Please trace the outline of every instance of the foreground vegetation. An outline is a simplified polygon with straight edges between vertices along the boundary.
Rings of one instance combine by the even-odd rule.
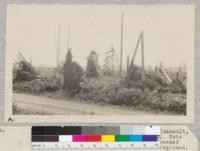
[[[58,71],[58,68],[49,70],[51,74],[47,74],[47,70],[43,69],[41,71],[34,68],[28,63],[24,61],[20,61],[17,68],[14,69],[13,90],[18,93],[25,93],[39,95],[44,95],[49,92],[55,94],[60,91],[65,92],[59,97],[75,97],[79,99],[96,103],[110,104],[124,106],[128,106],[131,108],[136,109],[158,111],[166,111],[181,114],[186,114],[186,71],[170,70],[169,68],[167,71],[173,82],[168,83],[163,75],[159,73],[159,69],[152,69],[146,70],[146,79],[142,81],[141,78],[141,71],[140,67],[127,65],[127,73],[121,76],[113,72],[106,64],[102,70],[98,65],[97,56],[96,52],[92,51],[88,58],[88,62],[86,70],[85,72],[79,64],[73,61],[71,51],[69,50],[66,56],[66,60],[63,66]]]

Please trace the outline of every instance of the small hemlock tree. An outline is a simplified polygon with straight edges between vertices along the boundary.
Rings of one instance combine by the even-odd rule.
[[[87,77],[97,77],[99,73],[98,57],[97,53],[95,51],[91,51],[91,52],[87,59],[87,64],[86,71]]]
[[[63,88],[65,91],[65,93],[69,93],[67,94],[73,95],[79,91],[80,89],[79,82],[80,84],[83,73],[83,70],[79,64],[73,61],[72,60],[72,56],[71,49],[69,50],[68,51],[66,55],[65,62],[63,68],[63,75],[64,81]]]

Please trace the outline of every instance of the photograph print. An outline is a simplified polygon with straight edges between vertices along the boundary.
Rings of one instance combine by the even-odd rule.
[[[80,116],[84,115],[95,116],[105,116],[110,115],[119,116],[187,116],[192,109],[193,99],[194,69],[194,7],[191,5],[140,5],[41,5],[10,5],[7,9],[6,40],[6,66],[8,78],[7,83],[7,94],[11,99],[6,100],[8,104],[11,115],[26,115],[30,116],[39,115],[59,115],[68,116],[73,115]]]

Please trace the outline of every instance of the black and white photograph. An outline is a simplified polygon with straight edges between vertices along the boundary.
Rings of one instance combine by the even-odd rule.
[[[194,7],[191,5],[145,5],[141,6],[135,5],[24,5],[9,5],[7,11],[6,38],[6,45],[7,89],[9,113],[16,116],[24,115],[31,116],[38,115],[47,116],[45,115],[82,116],[110,116],[153,116],[160,117],[164,116],[177,117],[187,116],[191,112],[193,107],[194,67]]]

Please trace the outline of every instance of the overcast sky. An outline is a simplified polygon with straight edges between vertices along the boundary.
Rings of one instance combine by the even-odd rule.
[[[104,53],[110,49],[112,44],[118,54],[120,51],[120,35],[121,13],[122,11],[124,14],[124,53],[123,64],[126,65],[126,59],[127,55],[133,56],[132,55],[136,45],[137,39],[141,31],[144,31],[145,66],[151,65],[154,66],[159,64],[161,62],[166,66],[180,66],[187,62],[187,54],[193,51],[194,47],[194,10],[192,6],[164,5],[148,6],[104,5],[70,5],[49,5],[12,5],[8,6],[7,23],[7,43],[6,48],[8,51],[12,51],[13,59],[16,58],[17,53],[21,52],[28,61],[31,57],[34,66],[56,66],[55,35],[55,30],[59,23],[61,30],[60,41],[60,55],[61,61],[64,59],[67,48],[68,27],[71,26],[70,35],[70,47],[72,47],[73,60],[85,67],[87,57],[91,50],[95,50],[99,55],[99,62],[102,66],[104,57]],[[136,58],[136,64],[140,64],[141,60],[140,51],[138,51]]]

